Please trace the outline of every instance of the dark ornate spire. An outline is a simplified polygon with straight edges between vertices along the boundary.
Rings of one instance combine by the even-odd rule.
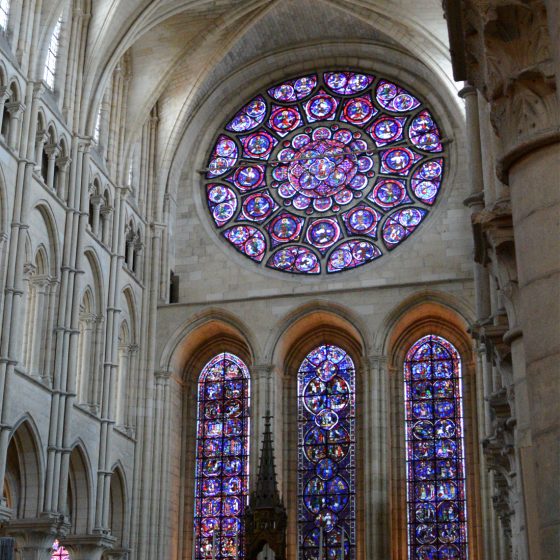
[[[267,543],[274,552],[276,560],[285,560],[287,514],[278,491],[275,468],[271,426],[270,421],[271,417],[268,411],[264,418],[265,422],[258,477],[255,491],[251,493],[250,502],[245,514],[246,552],[246,560],[254,560]]]
[[[256,489],[251,498],[251,505],[253,509],[273,507],[281,504],[280,498],[277,485],[274,456],[271,427],[270,421],[272,417],[267,410],[267,414],[264,417],[265,422],[262,447]]]

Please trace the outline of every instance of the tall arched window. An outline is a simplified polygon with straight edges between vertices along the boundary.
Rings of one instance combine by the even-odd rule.
[[[418,340],[407,353],[404,366],[407,480],[408,539],[409,559],[419,560],[440,558],[466,560],[467,551],[466,496],[461,379],[461,360],[455,347],[443,338],[433,335],[427,335]]]
[[[249,415],[250,393],[250,376],[247,366],[235,354],[221,353],[210,360],[203,369],[198,380],[197,446],[195,484],[194,533],[195,538],[193,559],[200,560],[206,558],[219,559],[231,557],[244,558],[243,517],[248,497],[250,419]]]
[[[0,28],[5,31],[7,28],[10,6],[10,0],[0,0]]]
[[[54,90],[56,66],[60,42],[62,23],[62,12],[55,25],[49,44],[44,70],[43,78],[49,88]]]
[[[322,345],[309,353],[301,364],[298,374],[298,441],[299,445],[298,456],[298,545],[302,559],[355,559],[355,371],[353,361],[345,351],[336,346]]]

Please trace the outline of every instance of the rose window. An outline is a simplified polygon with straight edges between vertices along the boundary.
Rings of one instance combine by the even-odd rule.
[[[299,274],[334,273],[357,267],[382,257],[407,239],[427,217],[439,194],[445,167],[445,152],[441,134],[433,116],[419,98],[393,82],[368,74],[353,72],[327,72],[308,75],[281,83],[254,97],[229,120],[214,141],[205,176],[206,199],[213,221],[223,237],[245,256],[269,268]]]

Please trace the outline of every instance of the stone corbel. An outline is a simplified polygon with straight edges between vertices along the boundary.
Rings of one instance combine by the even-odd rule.
[[[125,560],[129,559],[130,549],[126,548],[117,548],[105,551],[103,556],[103,560]]]
[[[111,550],[117,542],[117,538],[109,534],[94,534],[92,535],[72,535],[65,538],[62,543],[70,553],[72,560],[100,560],[105,557],[106,552]]]
[[[4,529],[6,534],[15,538],[16,542],[16,549],[19,553],[22,560],[32,559],[45,560],[50,559],[53,542],[57,539],[64,538],[71,528],[67,518],[62,515],[51,513],[44,513],[39,518],[17,519],[12,519]]]
[[[28,262],[24,263],[23,268],[24,277],[28,279],[35,274],[36,270],[37,270],[36,267],[33,263]]]

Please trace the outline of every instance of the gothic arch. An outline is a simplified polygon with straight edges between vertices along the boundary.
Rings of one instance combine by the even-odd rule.
[[[383,347],[388,363],[389,408],[388,413],[392,436],[390,461],[391,487],[390,495],[392,559],[407,557],[407,537],[405,435],[403,376],[405,356],[412,345],[422,337],[432,333],[449,341],[457,350],[461,359],[463,392],[465,456],[469,543],[469,556],[477,557],[481,555],[482,540],[481,536],[478,425],[476,364],[472,340],[469,335],[467,318],[456,309],[462,306],[452,299],[432,292],[428,297],[416,296],[404,302],[390,315],[386,325],[391,325],[385,336]]]
[[[266,341],[263,357],[273,363],[283,367],[298,367],[310,348],[320,343],[320,338],[329,335],[334,336],[335,344],[346,344],[352,346],[356,358],[366,352],[369,345],[368,341],[371,336],[368,328],[364,321],[353,311],[335,303],[323,300],[315,300],[302,305],[291,311],[282,319],[278,323]]]
[[[403,331],[398,326],[402,320],[407,321],[408,314],[420,305],[432,304],[434,311],[438,310],[434,318],[439,314],[443,314],[451,324],[456,324],[462,333],[475,318],[474,310],[463,300],[448,293],[431,290],[422,290],[407,297],[386,315],[376,333],[374,341],[374,348],[378,349],[383,355],[389,356],[391,350],[394,346],[391,341],[395,333]]]
[[[122,291],[122,295],[125,311],[129,321],[131,340],[135,344],[138,340],[138,309],[135,294],[130,284],[127,284]]]
[[[48,244],[47,252],[49,259],[49,269],[48,273],[54,278],[57,278],[60,265],[59,243],[58,242],[59,237],[54,214],[50,205],[46,200],[41,200],[36,203],[34,207],[42,217],[47,234]]]
[[[363,405],[364,377],[364,360],[367,346],[365,333],[360,330],[362,321],[340,306],[319,302],[311,302],[289,314],[282,323],[283,327],[277,332],[282,332],[275,345],[273,363],[278,369],[276,394],[281,395],[271,406],[273,413],[281,422],[276,421],[276,430],[275,447],[281,488],[288,515],[287,544],[288,556],[295,555],[297,544],[298,518],[297,471],[298,443],[297,439],[298,427],[297,389],[298,371],[303,360],[311,350],[323,344],[331,344],[340,347],[350,355],[355,366],[356,402],[356,440],[355,455],[358,462],[364,451],[364,437],[366,426],[366,412]],[[366,499],[364,492],[364,469],[357,469],[356,474],[356,558],[363,560],[365,556],[364,506]]]
[[[171,498],[179,514],[173,525],[173,531],[177,531],[177,548],[186,554],[191,550],[192,540],[187,536],[192,533],[194,510],[195,463],[197,414],[198,410],[197,401],[198,378],[203,368],[209,360],[222,352],[229,352],[239,357],[251,371],[254,360],[254,347],[251,343],[249,329],[234,315],[217,308],[195,315],[175,332],[163,350],[160,362],[164,374],[171,375],[172,384],[176,386],[173,404],[180,400],[180,410],[175,409],[171,411],[171,416],[180,427],[171,428],[171,449],[177,450],[170,459],[170,463],[182,476],[170,476]],[[255,387],[252,383],[251,388],[251,399],[253,399]]]
[[[109,493],[109,508],[108,523],[112,536],[116,537],[116,548],[126,548],[130,514],[128,492],[125,473],[122,465],[119,460],[112,468]]]
[[[210,358],[213,352],[217,353],[226,344],[231,344],[230,351],[237,354],[248,365],[253,362],[258,348],[254,334],[248,326],[234,314],[218,308],[211,308],[194,315],[169,336],[168,341],[161,352],[159,362],[161,370],[167,370],[172,372],[176,375],[182,375],[187,369],[195,371],[197,366],[202,367]]]
[[[87,247],[84,252],[85,257],[90,269],[92,277],[92,287],[94,295],[95,307],[94,311],[100,318],[103,314],[105,295],[104,279],[103,277],[101,264],[98,255],[93,247]]]
[[[41,510],[43,498],[43,486],[44,466],[41,439],[35,422],[30,415],[25,415],[14,424],[8,447],[6,481],[13,486],[8,488],[14,502],[11,506],[14,511],[14,517],[19,519],[37,517]]]
[[[92,468],[84,441],[78,440],[72,447],[70,454],[70,465],[69,469],[67,503],[62,506],[68,508],[66,513],[70,516],[71,534],[81,535],[89,533],[92,527],[92,522],[91,515],[93,510],[92,505],[93,488],[92,481]]]

